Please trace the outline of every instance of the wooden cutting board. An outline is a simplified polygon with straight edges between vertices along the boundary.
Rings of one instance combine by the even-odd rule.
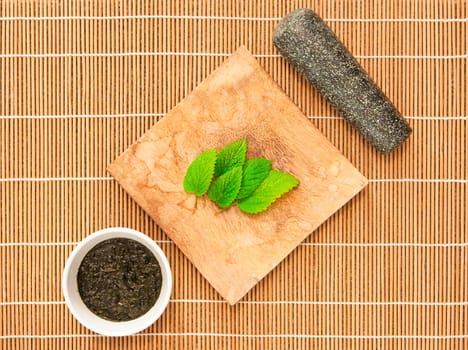
[[[109,166],[109,171],[139,204],[173,240],[212,285],[229,303],[234,304],[294,249],[315,229],[363,188],[368,181],[352,165],[312,124],[284,93],[245,48],[240,48],[167,115]],[[217,215],[218,209],[206,196],[199,200],[197,209],[194,208],[194,196],[183,191],[183,177],[190,162],[202,151],[215,147],[219,149],[240,138],[247,138],[249,146],[248,157],[265,157],[273,161],[273,168],[290,172],[301,181],[300,186],[280,199],[268,211],[255,215],[248,215],[233,207]]]

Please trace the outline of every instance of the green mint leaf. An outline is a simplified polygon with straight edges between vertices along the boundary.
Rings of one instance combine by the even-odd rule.
[[[272,170],[252,195],[238,202],[239,209],[247,213],[254,214],[259,213],[265,210],[274,202],[284,194],[291,190],[299,184],[299,180],[292,175],[291,174],[276,170]]]
[[[259,186],[265,179],[268,175],[271,169],[272,161],[264,158],[254,158],[246,161],[244,167],[243,172],[243,176],[240,190],[237,196],[237,199],[243,199],[249,197]]]
[[[243,166],[245,160],[247,149],[247,142],[245,139],[241,139],[232,143],[220,150],[216,161],[215,170],[215,175],[220,176],[232,169],[239,166]]]
[[[242,167],[235,167],[222,175],[214,181],[210,188],[208,192],[208,196],[210,199],[218,204],[218,206],[224,209],[229,207],[233,203],[236,198],[240,188],[242,179]]]
[[[197,196],[201,196],[206,193],[209,187],[213,177],[216,160],[216,149],[211,149],[200,154],[189,166],[185,175],[183,185],[186,192],[196,194]]]

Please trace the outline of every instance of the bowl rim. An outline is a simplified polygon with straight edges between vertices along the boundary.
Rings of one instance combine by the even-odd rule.
[[[172,289],[172,274],[170,266],[166,256],[156,242],[148,236],[136,230],[123,227],[112,227],[99,230],[94,232],[79,242],[70,254],[65,264],[62,276],[62,290],[66,305],[74,316],[82,325],[91,330],[102,335],[109,336],[125,336],[137,333],[148,327],[156,321],[162,314],[166,308],[169,302]],[[135,319],[127,321],[109,321],[98,316],[86,307],[79,295],[77,288],[76,274],[83,258],[94,247],[101,242],[113,238],[125,238],[132,239],[144,245],[150,250],[157,260],[161,269],[162,281],[162,285],[160,293],[155,303],[146,313]],[[76,286],[74,289],[71,285]]]

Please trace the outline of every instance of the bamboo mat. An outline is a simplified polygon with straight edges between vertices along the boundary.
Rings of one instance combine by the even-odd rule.
[[[233,1],[132,1],[128,0],[48,1],[0,1],[0,261],[0,349],[248,349],[311,348],[352,349],[468,349],[468,187],[467,34],[468,15],[466,0]],[[242,43],[255,53],[263,66],[310,119],[370,181],[369,186],[300,245],[282,264],[260,282],[236,307],[228,306],[160,229],[107,173],[105,167],[167,112]],[[134,337],[108,338],[95,335],[77,323],[64,304],[61,289],[61,274],[65,261],[75,244],[93,231],[110,226],[127,226],[144,232],[159,242],[169,259],[175,277],[172,299],[161,320]],[[405,116],[415,131],[407,143],[389,157],[378,154],[278,55],[271,42],[273,29],[283,15],[298,7],[309,7],[320,13]]]

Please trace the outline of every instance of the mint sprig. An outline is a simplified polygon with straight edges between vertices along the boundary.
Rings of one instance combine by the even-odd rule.
[[[244,166],[242,178],[242,184],[239,192],[237,196],[237,200],[243,199],[248,197],[256,190],[269,174],[272,166],[272,161],[264,158],[256,158],[247,160]]]
[[[200,154],[188,167],[184,180],[184,188],[187,193],[194,193],[198,198],[208,192],[208,197],[222,209],[226,209],[233,205],[236,201],[240,210],[249,214],[257,214],[266,210],[278,199],[299,185],[299,180],[291,174],[277,170],[272,170],[272,161],[264,158],[246,159],[247,147],[247,139],[241,139],[230,144],[216,153],[216,149],[211,149]]]
[[[219,153],[216,160],[215,169],[215,175],[220,176],[232,169],[239,166],[243,166],[245,162],[247,149],[247,143],[246,139],[241,139],[230,144],[223,148]]]
[[[198,197],[202,196],[207,192],[209,188],[213,178],[216,159],[216,149],[210,149],[200,154],[189,166],[185,175],[183,183],[184,190],[188,193],[193,193]]]
[[[288,173],[272,169],[266,178],[255,191],[252,195],[238,202],[239,209],[250,214],[255,214],[264,211],[280,197],[291,190],[299,184],[298,179]]]
[[[213,201],[217,203],[219,207],[224,209],[229,207],[233,203],[237,196],[239,192],[241,186],[242,176],[242,167],[238,166],[230,170],[219,177],[214,181],[209,189],[208,193],[208,197]]]

